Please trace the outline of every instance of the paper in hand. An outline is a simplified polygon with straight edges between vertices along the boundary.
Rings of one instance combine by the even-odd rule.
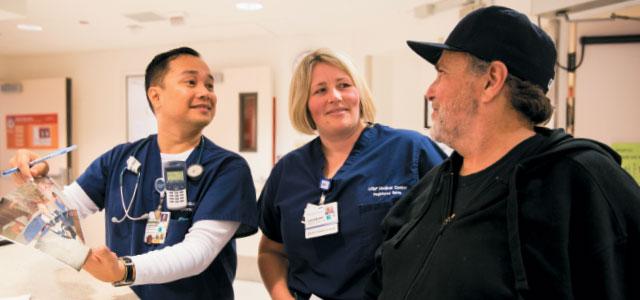
[[[77,270],[80,270],[89,252],[89,248],[83,244],[84,240],[76,211],[68,209],[64,201],[61,189],[53,180],[47,177],[42,177],[28,182],[0,198],[0,233],[2,237],[27,246],[33,247],[53,257]]]

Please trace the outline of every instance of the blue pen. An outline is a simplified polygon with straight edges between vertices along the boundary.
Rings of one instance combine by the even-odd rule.
[[[30,162],[29,165],[31,167],[38,163],[43,162],[54,157],[69,153],[77,148],[77,145],[71,145],[71,146],[59,149],[46,155],[36,159]],[[19,171],[17,167],[16,167],[2,171],[2,176],[10,175]]]

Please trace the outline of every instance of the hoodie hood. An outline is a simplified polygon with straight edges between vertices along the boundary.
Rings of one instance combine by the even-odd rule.
[[[537,166],[544,165],[560,157],[577,151],[592,150],[596,151],[613,160],[619,165],[621,164],[621,159],[620,155],[608,146],[600,142],[594,140],[578,138],[574,138],[562,129],[550,129],[542,127],[534,127],[536,133],[546,137],[545,142],[538,146],[536,153],[521,163],[523,169],[532,166]]]
[[[592,150],[602,154],[612,160],[619,165],[621,164],[621,156],[608,146],[602,143],[593,140],[585,139],[577,139],[568,134],[562,129],[551,129],[540,127],[535,127],[535,132],[545,137],[545,141],[536,148],[534,153],[530,157],[516,165],[509,180],[509,193],[507,197],[507,207],[506,212],[508,241],[511,258],[511,263],[515,278],[515,287],[518,294],[518,299],[523,299],[529,288],[526,272],[522,256],[522,252],[518,217],[520,213],[519,209],[518,188],[517,184],[519,175],[530,170],[538,168],[543,168],[573,153]]]

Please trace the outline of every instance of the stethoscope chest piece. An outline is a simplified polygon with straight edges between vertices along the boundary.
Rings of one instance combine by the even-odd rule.
[[[194,180],[198,180],[202,174],[203,173],[203,169],[202,165],[198,164],[191,164],[187,169],[187,175],[190,179]]]

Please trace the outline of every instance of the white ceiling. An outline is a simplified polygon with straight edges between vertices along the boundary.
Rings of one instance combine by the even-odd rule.
[[[260,0],[265,9],[257,12],[243,12],[235,9],[236,0],[0,0],[0,55],[21,55],[86,51],[142,47],[143,46],[258,37],[279,37],[292,35],[337,33],[361,29],[374,30],[378,27],[413,18],[413,8],[432,0]],[[162,17],[160,21],[144,22],[136,21],[125,16],[139,13],[152,13]],[[25,23],[43,26],[43,31],[33,32],[18,30],[16,26]],[[169,18],[180,15],[185,15],[184,24],[180,26],[172,26]]]
[[[427,9],[449,9],[473,2],[486,3],[519,3],[524,0],[501,1],[491,0],[0,0],[0,56],[62,53],[143,47],[147,46],[262,37],[283,37],[297,35],[316,35],[353,33],[361,31],[372,32],[387,27],[401,24],[413,20]],[[570,2],[617,3],[615,10],[623,10],[619,14],[640,17],[640,0],[575,0],[562,2],[554,0],[530,0],[550,2],[550,6],[561,6]],[[243,1],[257,1],[263,3],[264,9],[256,12],[236,11],[235,4]],[[134,14],[153,14],[161,20],[147,22],[134,20],[126,16]],[[44,27],[41,32],[30,32],[17,29],[17,24],[34,24]],[[184,15],[184,25],[171,26],[170,18]],[[604,8],[601,18],[610,15],[612,9]]]

